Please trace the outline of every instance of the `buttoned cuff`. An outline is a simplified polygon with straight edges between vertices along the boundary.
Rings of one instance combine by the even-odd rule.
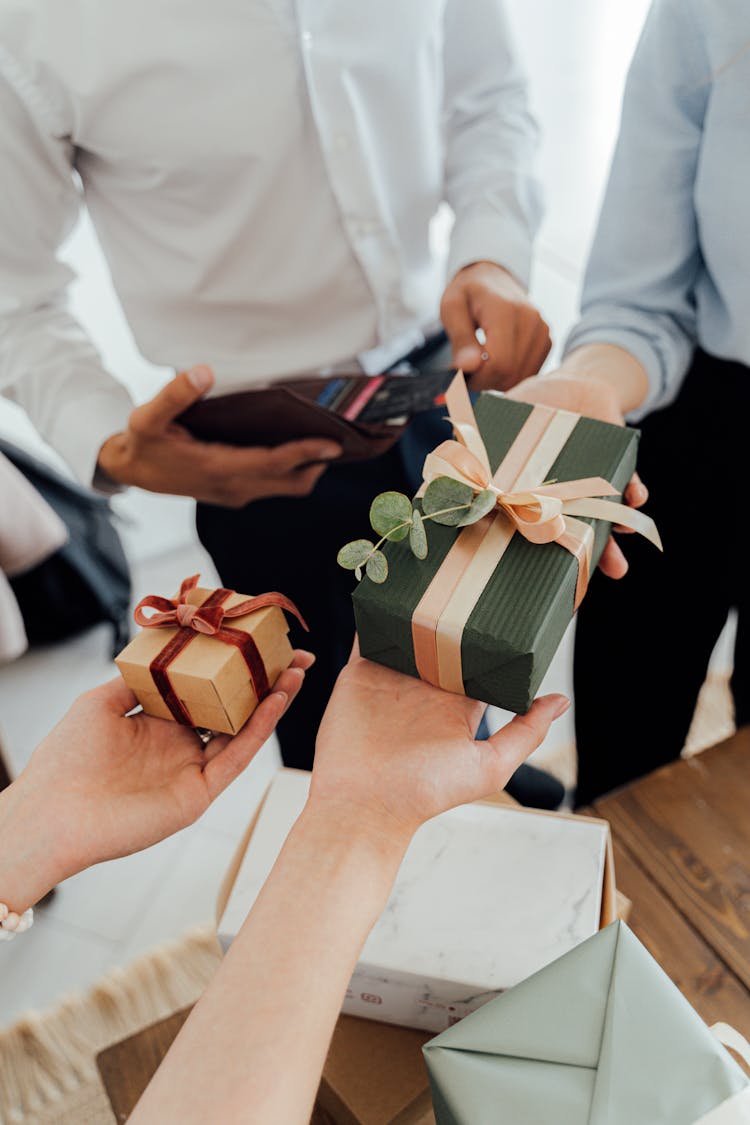
[[[134,405],[125,388],[112,379],[100,388],[62,401],[53,424],[44,437],[64,459],[82,485],[109,494],[119,492],[121,487],[97,472],[97,463],[100,450],[105,440],[114,434],[125,430]]]
[[[502,215],[490,207],[482,207],[457,217],[453,229],[448,260],[448,278],[452,279],[458,271],[471,264],[481,261],[491,261],[510,272],[527,289],[529,284],[532,256],[532,239],[526,226],[512,217]]]

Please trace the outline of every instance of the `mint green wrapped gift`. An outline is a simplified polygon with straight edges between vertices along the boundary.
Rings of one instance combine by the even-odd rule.
[[[719,1041],[624,923],[617,921],[548,966],[439,1035],[424,1047],[438,1125],[694,1125],[711,1111],[724,1114],[716,1122],[744,1121],[750,1082]]]

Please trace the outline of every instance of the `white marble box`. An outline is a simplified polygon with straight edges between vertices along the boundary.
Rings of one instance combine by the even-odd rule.
[[[615,891],[609,827],[605,821],[539,812],[490,803],[479,803],[460,807],[433,819],[418,831],[407,852],[388,903],[365,944],[342,1009],[346,1013],[437,1033],[563,954],[615,918]],[[228,875],[220,905],[219,938],[225,949],[231,943],[265,881],[291,827],[307,800],[310,774],[282,768],[276,777]]]

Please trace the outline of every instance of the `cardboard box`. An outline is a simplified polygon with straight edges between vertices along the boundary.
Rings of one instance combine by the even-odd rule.
[[[586,938],[616,917],[616,896],[609,827],[605,821],[484,804],[463,806],[432,820],[417,833],[405,859],[389,903],[367,941],[354,974],[342,1012],[431,1032],[442,1030]],[[272,783],[242,856],[234,862],[219,922],[219,940],[227,948],[251,907],[308,795],[309,774],[281,769]]]
[[[469,696],[521,714],[528,710],[573,615],[579,564],[572,554],[557,543],[535,544],[515,533],[500,560],[480,578],[471,568],[448,584],[454,591],[443,643],[452,646],[459,634],[463,691]],[[380,586],[363,577],[354,591],[353,598],[361,655],[416,678],[418,674],[412,629],[414,614],[460,534],[464,543],[474,543],[479,526],[463,529],[427,523],[429,554],[422,561],[413,556],[406,541],[385,543],[390,577]],[[602,477],[621,493],[635,469],[639,431],[549,409],[549,415],[573,427],[560,426],[559,435],[569,434],[558,454],[532,460],[535,466],[527,471],[540,479],[522,481],[524,489],[547,482]],[[532,406],[492,393],[483,393],[475,405],[476,421],[486,446],[492,471],[496,471],[532,414]],[[578,522],[589,523],[593,526],[592,574],[612,528],[607,521],[578,518]],[[501,512],[484,518],[495,527],[510,523]]]
[[[317,1109],[327,1115],[332,1125],[434,1125],[428,1077],[422,1051],[430,1036],[424,1032],[381,1024],[348,1016],[341,1016],[336,1027],[318,1092]]]
[[[237,734],[259,703],[248,665],[239,649],[218,637],[175,627],[142,629],[115,660],[119,670],[145,712],[156,717],[175,719],[155,683],[152,662],[179,633],[190,633],[190,641],[169,665],[166,673],[176,697],[188,713],[193,726],[230,734]],[[231,628],[251,635],[265,666],[268,682],[271,686],[293,659],[293,650],[287,636],[289,627],[283,612],[276,606],[270,606],[226,621]],[[200,607],[214,591],[197,587],[186,593],[185,602]],[[224,608],[231,608],[246,600],[247,595],[231,593],[222,604]]]

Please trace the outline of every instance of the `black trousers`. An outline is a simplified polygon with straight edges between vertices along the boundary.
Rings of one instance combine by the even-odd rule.
[[[698,351],[676,402],[642,421],[638,471],[651,493],[647,509],[657,522],[664,544],[663,556],[635,535],[619,537],[631,564],[627,576],[616,583],[597,572],[578,614],[574,672],[576,734],[579,772],[577,804],[587,804],[600,795],[677,758],[686,738],[712,651],[732,606],[739,610],[732,685],[738,726],[750,721],[750,646],[748,612],[750,569],[741,547],[744,538],[741,506],[747,491],[748,425],[750,421],[750,369],[740,364],[720,360]]]
[[[417,418],[399,444],[383,456],[368,462],[329,467],[309,496],[302,498],[272,498],[254,502],[239,511],[199,503],[197,510],[197,530],[226,587],[252,594],[277,589],[295,601],[310,628],[309,639],[292,619],[292,640],[298,647],[307,645],[318,657],[297,700],[277,728],[284,764],[296,768],[311,769],[317,731],[337,676],[349,656],[354,634],[354,620],[351,597],[355,576],[337,566],[336,557],[341,545],[353,539],[371,537],[368,514],[372,499],[381,491],[392,489],[412,495],[421,479],[421,468],[426,453],[444,439],[447,428],[439,411]]]

